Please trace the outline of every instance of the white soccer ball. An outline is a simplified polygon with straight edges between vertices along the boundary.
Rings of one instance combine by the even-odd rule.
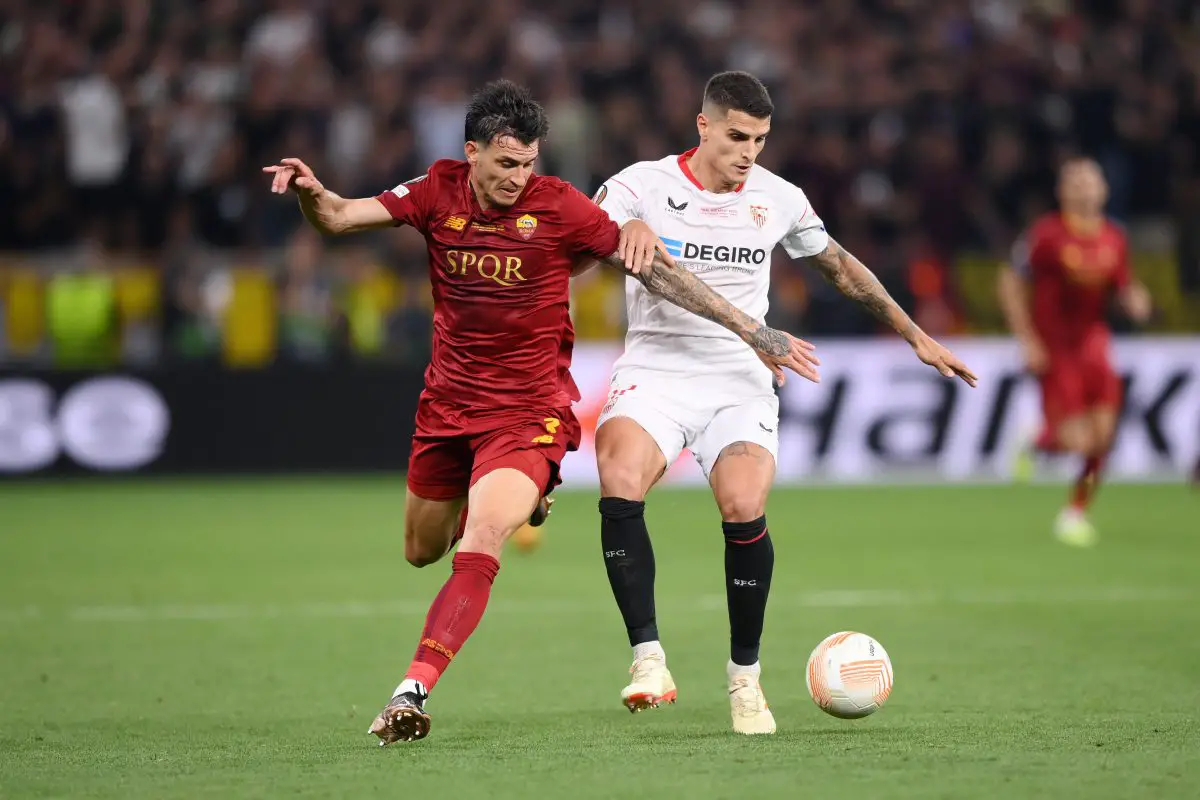
[[[890,658],[881,644],[863,633],[843,631],[831,635],[818,644],[807,661],[806,681],[810,695],[817,706],[830,715],[845,719],[861,718],[876,712],[888,698],[893,684],[893,672]]]

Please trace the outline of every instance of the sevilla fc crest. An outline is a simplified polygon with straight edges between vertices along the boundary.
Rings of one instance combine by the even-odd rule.
[[[749,208],[752,219],[758,228],[763,228],[767,221],[767,207],[759,205],[751,205]]]
[[[529,240],[534,234],[538,224],[537,218],[531,215],[527,214],[518,218],[515,223],[517,231],[524,239]]]

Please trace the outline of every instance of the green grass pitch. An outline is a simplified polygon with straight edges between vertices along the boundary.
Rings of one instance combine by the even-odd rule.
[[[482,625],[430,700],[434,728],[426,741],[380,749],[365,731],[411,657],[426,606],[447,574],[447,562],[417,571],[403,562],[401,478],[0,484],[0,798],[280,797],[597,798],[873,798],[1196,798],[1200,781],[1200,494],[1183,486],[1104,486],[1094,513],[1102,543],[1087,552],[1056,545],[1047,532],[1065,489],[1045,486],[849,488],[776,491],[768,513],[778,558],[763,652],[763,683],[781,729],[774,737],[738,738],[731,733],[724,682],[727,637],[720,521],[705,492],[659,491],[650,497],[648,516],[657,554],[659,622],[680,693],[678,705],[634,716],[618,703],[630,656],[601,564],[595,492],[562,492],[539,551],[507,554]],[[896,686],[883,711],[862,721],[839,721],[821,714],[805,693],[804,665],[811,648],[827,634],[846,629],[866,631],[889,648]]]

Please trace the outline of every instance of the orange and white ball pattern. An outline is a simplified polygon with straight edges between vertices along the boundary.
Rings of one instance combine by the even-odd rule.
[[[806,680],[810,696],[823,711],[838,718],[850,719],[868,716],[878,710],[888,698],[893,685],[893,672],[890,658],[881,644],[863,633],[845,631],[831,634],[814,649],[807,663]]]

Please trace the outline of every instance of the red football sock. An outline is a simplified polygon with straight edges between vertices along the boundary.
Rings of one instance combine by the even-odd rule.
[[[473,552],[459,552],[452,559],[452,574],[430,606],[419,645],[405,677],[421,682],[427,690],[431,690],[456,654],[480,622],[488,601],[492,585],[499,568],[499,562],[490,555]]]
[[[1103,462],[1103,458],[1099,456],[1090,456],[1085,459],[1084,465],[1073,487],[1071,502],[1071,506],[1081,511],[1086,510],[1092,499],[1098,486]]]

